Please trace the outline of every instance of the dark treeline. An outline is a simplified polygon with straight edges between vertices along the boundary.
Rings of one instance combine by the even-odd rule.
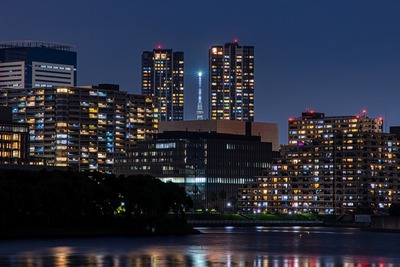
[[[183,220],[183,211],[192,205],[191,199],[186,196],[184,189],[172,183],[164,183],[154,177],[144,176],[117,177],[100,173],[84,173],[57,171],[38,171],[0,170],[0,230],[7,233],[7,229],[42,227],[70,227],[85,228],[102,227],[133,228],[138,231],[162,224],[169,220]]]

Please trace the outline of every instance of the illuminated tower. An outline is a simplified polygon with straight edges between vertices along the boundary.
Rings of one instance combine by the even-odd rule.
[[[203,120],[204,118],[204,113],[202,103],[202,91],[201,84],[202,72],[199,72],[198,75],[198,99],[196,115],[197,116],[197,120]]]
[[[227,43],[222,46],[212,46],[209,51],[209,113],[210,119],[215,120],[226,119],[224,120],[254,121],[254,46],[239,46],[237,39],[232,43]]]
[[[159,113],[159,121],[170,121],[183,120],[184,108],[184,56],[183,52],[173,52],[172,49],[162,49],[160,45],[158,48],[151,51],[145,51],[142,55],[142,94],[156,98],[157,105]]]

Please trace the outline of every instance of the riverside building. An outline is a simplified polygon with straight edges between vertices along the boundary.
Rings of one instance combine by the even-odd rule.
[[[126,151],[139,140],[151,139],[158,128],[157,110],[151,97],[129,94],[124,91],[120,91],[118,85],[103,84],[98,86],[60,87],[54,87],[11,89],[0,89],[0,105],[12,107],[12,117],[14,122],[29,124],[30,147],[29,152],[31,158],[35,163],[50,166],[63,166],[82,171],[87,170],[113,172],[115,158],[124,156]]]
[[[69,45],[34,41],[14,41],[10,42],[4,42],[0,43],[0,88],[32,88],[58,86],[75,86],[77,79],[76,71],[77,65],[77,56],[75,51],[72,51],[73,47]]]
[[[165,131],[181,131],[204,132],[213,132],[217,133],[239,135],[256,136],[260,136],[262,142],[272,142],[272,151],[278,151],[279,144],[278,139],[279,134],[278,131],[278,124],[274,123],[258,122],[249,122],[226,120],[184,120],[186,121],[164,122],[159,122],[159,132],[161,133]]]
[[[184,186],[188,195],[194,200],[195,208],[204,211],[209,211],[213,209],[220,211],[237,209],[238,199],[237,200],[238,190],[247,182],[252,181],[253,177],[261,175],[263,170],[270,167],[272,159],[278,153],[273,151],[271,142],[262,141],[262,135],[253,135],[250,131],[241,133],[232,133],[237,125],[233,120],[230,124],[225,124],[221,121],[221,128],[213,128],[209,121],[195,121],[187,123],[187,130],[178,130],[187,122],[170,122],[160,123],[160,132],[154,140],[138,142],[137,146],[130,150],[126,159],[118,159],[116,166],[116,175],[146,174],[154,176],[165,182],[170,181]],[[195,125],[206,127],[192,130]],[[236,131],[241,131],[239,126]],[[244,122],[236,122],[244,124]]]
[[[337,116],[323,122],[324,114],[313,115],[308,112],[296,121],[300,124],[292,124],[293,120],[289,120],[289,136],[294,135],[293,131],[306,131],[306,133],[301,133],[298,140],[291,138],[291,144],[282,147],[281,156],[273,161],[272,168],[240,190],[240,198],[239,209],[244,212],[280,212],[284,213],[311,212],[326,214],[371,213],[375,214],[386,213],[389,206],[400,201],[399,174],[399,142],[394,134],[381,133],[382,120],[358,116]],[[308,137],[315,134],[320,135],[316,137]],[[313,116],[319,117],[315,121]],[[309,123],[317,121],[322,123]],[[315,127],[310,129],[310,125]],[[314,126],[323,126],[318,128]]]

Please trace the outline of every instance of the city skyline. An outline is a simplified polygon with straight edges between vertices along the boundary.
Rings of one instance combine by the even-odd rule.
[[[271,1],[255,2],[244,5],[239,1],[232,1],[228,7],[223,2],[203,1],[200,5],[179,1],[166,5],[161,1],[141,3],[111,3],[103,0],[92,3],[58,3],[46,0],[40,2],[7,0],[3,3],[4,21],[14,21],[18,15],[18,23],[2,29],[1,41],[24,40],[28,39],[71,44],[75,45],[78,56],[78,85],[106,83],[116,83],[121,85],[121,89],[134,93],[140,93],[140,58],[142,52],[161,46],[185,52],[185,119],[196,119],[197,77],[198,70],[207,73],[207,53],[210,46],[233,41],[236,37],[241,44],[255,46],[255,122],[274,122],[280,124],[280,143],[287,143],[287,119],[308,108],[331,115],[360,114],[366,108],[370,117],[384,117],[384,129],[388,131],[388,126],[400,125],[396,100],[396,94],[400,79],[398,72],[400,57],[398,32],[400,4],[396,2],[356,1],[337,1],[333,3],[313,1]],[[142,10],[153,10],[151,17]],[[162,27],[160,23],[159,17],[163,18]],[[209,91],[204,85],[203,92]]]

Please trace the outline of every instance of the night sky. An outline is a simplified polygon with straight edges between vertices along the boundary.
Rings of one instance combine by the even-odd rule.
[[[185,0],[150,0],[146,1],[124,0],[77,0],[69,1],[47,0],[1,0],[1,14],[0,41],[25,40],[35,40],[75,45],[78,56],[78,85],[105,83],[118,83],[124,91],[140,94],[140,63],[142,51],[155,49],[157,45],[185,52],[185,119],[195,119],[198,71],[206,72],[208,68],[208,50],[211,45],[219,45],[238,39],[240,45],[255,45],[255,121],[280,123],[280,143],[287,143],[287,118],[298,116],[308,108],[331,115],[356,115],[366,108],[369,116],[386,118],[385,129],[389,126],[400,125],[399,107],[400,65],[400,1],[338,0],[332,1],[310,0],[276,1],[260,0],[247,1]],[[203,79],[203,95],[207,96],[206,79]]]

